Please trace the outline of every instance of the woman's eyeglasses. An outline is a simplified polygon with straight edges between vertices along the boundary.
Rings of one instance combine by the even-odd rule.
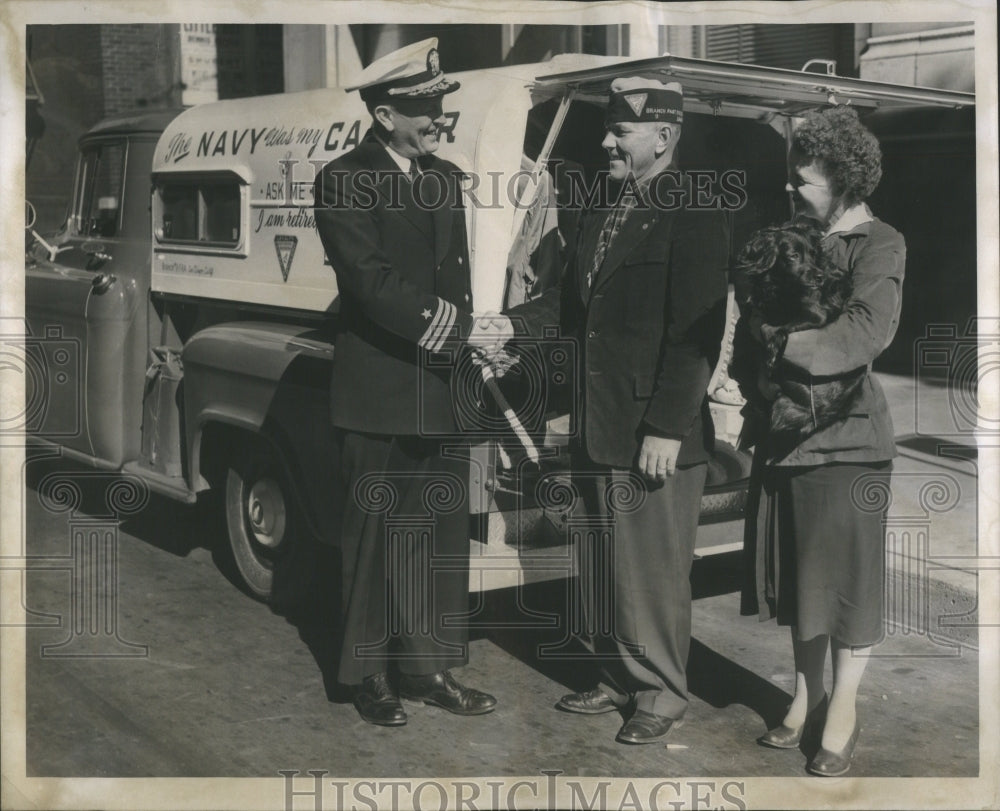
[[[817,188],[829,188],[829,184],[809,181],[803,179],[798,177],[792,177],[787,179],[787,184],[794,189],[800,188],[803,186],[811,186]]]

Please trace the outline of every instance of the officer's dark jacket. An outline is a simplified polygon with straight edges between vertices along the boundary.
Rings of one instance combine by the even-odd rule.
[[[362,432],[411,435],[454,431],[455,424],[448,378],[449,354],[471,327],[471,285],[465,220],[458,183],[460,175],[456,165],[429,155],[420,160],[424,174],[418,185],[425,206],[414,202],[415,187],[392,159],[370,130],[357,148],[326,165],[316,178],[316,225],[327,256],[336,272],[340,309],[332,373],[331,412],[334,425]]]
[[[582,448],[594,463],[628,469],[635,464],[643,436],[647,433],[683,439],[677,464],[684,465],[706,460],[712,449],[713,435],[707,406],[706,389],[722,336],[729,250],[728,230],[724,214],[716,210],[693,210],[682,205],[662,206],[648,201],[631,212],[610,247],[591,289],[586,283],[608,209],[594,209],[585,215],[560,285],[537,299],[509,311],[522,319],[531,335],[540,335],[546,326],[560,324],[564,335],[575,336],[579,350],[579,384],[576,408],[580,420]]]

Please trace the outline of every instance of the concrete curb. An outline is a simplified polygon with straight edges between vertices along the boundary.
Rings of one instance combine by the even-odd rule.
[[[978,579],[976,571],[942,567],[933,569],[912,559],[906,559],[905,563],[918,565],[898,568],[889,563],[886,574],[885,601],[885,613],[887,628],[924,636],[948,646],[958,645],[978,649]]]

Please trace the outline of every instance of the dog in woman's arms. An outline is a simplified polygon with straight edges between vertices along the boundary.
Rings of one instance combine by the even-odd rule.
[[[761,229],[753,234],[742,250],[736,262],[736,286],[753,316],[762,322],[764,364],[772,391],[777,395],[771,403],[760,393],[757,379],[740,381],[750,406],[769,413],[771,452],[777,456],[784,455],[811,434],[846,417],[856,400],[867,372],[865,367],[837,377],[814,377],[802,372],[797,374],[780,360],[788,335],[793,332],[821,327],[836,319],[843,311],[852,293],[850,272],[837,266],[822,245],[822,232],[814,220],[798,219],[783,225]]]

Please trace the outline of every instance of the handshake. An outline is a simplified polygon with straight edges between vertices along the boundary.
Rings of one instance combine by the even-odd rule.
[[[501,377],[519,360],[504,350],[505,344],[514,337],[514,329],[509,316],[492,312],[473,314],[473,323],[468,345],[473,351],[473,362],[480,366],[485,386],[506,418],[510,428],[520,441],[531,461],[538,466],[540,458],[539,453],[533,441],[525,429],[520,419],[495,380]],[[510,461],[501,445],[500,452],[503,466],[510,468]]]
[[[495,366],[507,366],[511,360],[503,350],[506,343],[515,336],[511,320],[505,315],[492,312],[487,313],[474,313],[472,329],[468,339],[468,344],[475,354],[477,360]]]

